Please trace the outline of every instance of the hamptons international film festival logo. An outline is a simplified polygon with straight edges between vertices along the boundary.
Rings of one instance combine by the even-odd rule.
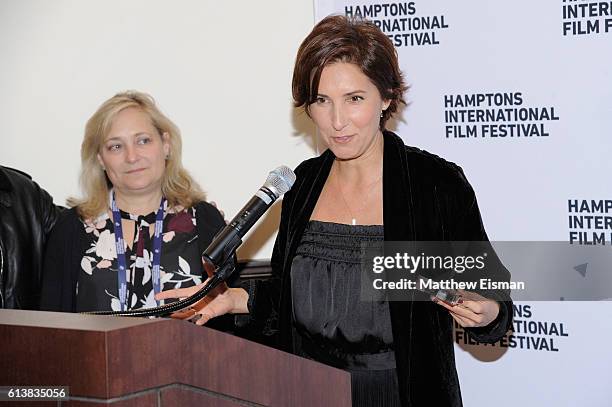
[[[612,1],[567,0],[562,0],[562,12],[563,16],[562,23],[562,28],[563,36],[585,36],[601,34],[602,33],[607,34],[612,32]]]
[[[600,246],[612,245],[612,199],[568,199],[567,203],[568,211],[568,223],[569,243],[580,245],[602,245]]]
[[[417,3],[413,2],[392,2],[375,4],[345,5],[344,12],[347,17],[357,17],[367,19],[377,25],[391,40],[395,47],[431,46],[440,44],[440,31],[449,28],[446,17],[442,14],[430,15],[420,15]]]
[[[443,96],[445,132],[446,139],[537,139],[551,136],[549,127],[550,123],[561,120],[555,106],[533,106],[526,103],[526,98],[523,92],[519,91],[510,92],[491,92],[456,94],[447,94]]]
[[[505,348],[517,349],[529,351],[554,352],[560,352],[562,341],[569,336],[569,330],[564,322],[552,320],[540,320],[535,317],[536,306],[532,304],[513,304],[513,317],[512,330],[506,334],[503,338],[496,342],[490,344],[477,342],[467,334],[463,328],[457,323],[454,323],[455,333],[455,342],[460,345]]]

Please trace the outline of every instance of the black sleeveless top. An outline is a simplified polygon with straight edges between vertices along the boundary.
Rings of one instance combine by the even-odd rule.
[[[384,235],[383,225],[357,226],[316,221],[311,221],[306,228],[292,263],[291,274],[294,323],[301,340],[302,351],[315,359],[336,367],[354,370],[381,370],[394,368],[395,364],[390,316],[387,302],[361,299],[361,243],[366,242],[382,242]]]
[[[349,371],[351,378],[352,405],[362,407],[400,407],[399,390],[395,366],[392,331],[388,303],[361,298],[361,243],[383,242],[385,228],[381,225],[356,226],[316,221],[309,221],[292,262],[291,272],[294,331],[294,349],[298,355]]]

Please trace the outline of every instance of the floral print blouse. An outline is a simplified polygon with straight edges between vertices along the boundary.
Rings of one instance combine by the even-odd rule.
[[[82,254],[76,288],[76,311],[89,311],[120,310],[120,302],[118,296],[118,265],[113,222],[110,215],[106,213],[95,219],[82,222],[88,241],[88,249]],[[160,284],[162,290],[191,287],[202,282],[202,267],[196,226],[196,208],[183,209],[168,208],[167,201],[164,213],[160,270]],[[136,216],[120,210],[122,219],[135,222],[133,239],[124,235],[125,241],[132,240],[131,247],[126,244],[126,262],[128,267],[126,309],[132,309],[153,307],[157,305],[154,296],[152,280],[152,248],[153,244],[152,233],[156,216],[155,212],[142,216]],[[124,226],[124,233],[128,233]]]

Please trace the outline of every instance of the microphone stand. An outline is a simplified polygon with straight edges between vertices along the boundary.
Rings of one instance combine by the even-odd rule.
[[[226,256],[226,258],[222,265],[217,268],[217,270],[206,284],[198,291],[194,294],[188,297],[178,301],[151,308],[138,309],[123,311],[103,311],[85,312],[82,314],[91,315],[104,315],[134,317],[166,317],[177,311],[187,308],[204,298],[216,287],[221,283],[227,280],[235,270],[234,255]]]

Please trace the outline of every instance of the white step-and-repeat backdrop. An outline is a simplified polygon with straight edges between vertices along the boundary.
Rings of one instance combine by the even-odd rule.
[[[391,38],[399,54],[401,66],[410,87],[407,97],[409,104],[392,128],[407,142],[461,165],[476,192],[490,239],[498,241],[563,241],[574,244],[612,246],[612,2],[556,0],[475,1],[425,0],[404,2],[314,0],[316,22],[330,14],[360,16],[375,22]],[[612,304],[608,301],[516,302],[514,332],[493,346],[473,344],[460,328],[456,330],[456,353],[465,406],[611,406],[612,326]],[[570,271],[589,278],[588,264]]]

